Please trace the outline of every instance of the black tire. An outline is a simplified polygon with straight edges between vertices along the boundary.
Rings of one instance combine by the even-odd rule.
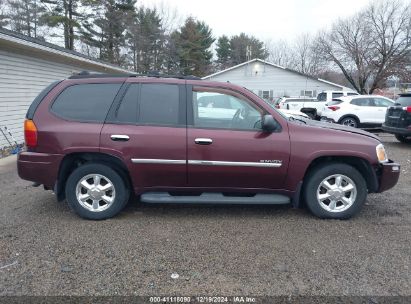
[[[66,184],[66,198],[69,205],[80,217],[93,220],[104,220],[115,216],[125,207],[129,199],[130,193],[127,181],[117,171],[106,165],[97,163],[89,163],[81,166],[75,169],[68,178]],[[106,178],[113,184],[115,196],[110,206],[106,209],[98,212],[89,210],[81,204],[77,198],[76,192],[77,190],[77,185],[82,178],[94,174],[103,176],[102,179]],[[98,204],[106,204],[102,200]]]
[[[396,139],[401,142],[404,143],[410,144],[411,142],[411,138],[409,135],[408,137],[403,135],[395,134]]]
[[[347,116],[340,120],[339,123],[342,125],[350,126],[358,129],[359,123],[358,119],[352,116]]]
[[[340,163],[329,163],[320,165],[312,169],[307,176],[304,182],[303,194],[307,206],[312,213],[319,218],[338,219],[348,219],[360,211],[365,202],[368,192],[365,180],[361,174],[352,166]],[[317,190],[324,179],[337,174],[343,175],[349,178],[355,184],[357,193],[354,201],[348,209],[337,212],[331,212],[322,207],[317,197]]]

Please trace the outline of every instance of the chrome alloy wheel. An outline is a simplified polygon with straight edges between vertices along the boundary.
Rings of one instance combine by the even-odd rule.
[[[76,187],[76,195],[77,199],[81,206],[93,212],[100,212],[105,210],[109,208],[113,203],[115,199],[115,189],[113,183],[106,177],[102,175],[98,174],[89,174],[80,179]]]
[[[346,210],[352,206],[356,199],[357,195],[357,189],[356,185],[353,180],[348,177],[344,175],[338,174],[337,174],[326,177],[320,184],[317,190],[317,198],[318,202],[322,208],[329,212],[336,212],[334,213],[342,212]]]

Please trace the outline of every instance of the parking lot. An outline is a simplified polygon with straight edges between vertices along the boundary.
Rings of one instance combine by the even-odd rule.
[[[386,193],[369,195],[364,209],[357,217],[346,221],[316,219],[308,211],[276,206],[217,206],[147,205],[131,204],[117,217],[109,220],[97,222],[80,219],[63,203],[57,203],[51,192],[31,187],[30,183],[19,179],[16,172],[14,156],[0,161],[0,295],[257,295],[411,295],[411,146],[398,143],[391,135],[380,135],[391,158],[402,164],[402,174],[398,185]]]

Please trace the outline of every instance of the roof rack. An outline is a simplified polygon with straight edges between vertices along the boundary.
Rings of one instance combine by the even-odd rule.
[[[189,80],[201,80],[201,78],[196,76],[190,75],[186,76],[182,75],[166,75],[162,74],[157,71],[152,71],[146,74],[132,74],[134,73],[126,74],[111,74],[95,73],[91,73],[88,71],[83,71],[69,77],[68,79],[77,79],[98,78],[103,78],[124,77],[143,77],[164,78],[173,78]]]

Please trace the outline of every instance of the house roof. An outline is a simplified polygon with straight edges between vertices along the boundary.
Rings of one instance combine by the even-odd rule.
[[[302,76],[331,85],[338,87],[342,89],[346,88],[345,86],[338,84],[319,78],[314,77],[294,70],[292,69],[286,68],[281,66],[264,60],[258,59],[256,58],[229,68],[215,73],[207,76],[203,77],[203,79],[209,79],[219,75],[238,68],[254,62],[259,62],[273,67],[282,69]]]
[[[2,28],[0,28],[0,42],[2,41],[17,44],[22,47],[29,49],[33,49],[50,54],[64,57],[83,63],[96,66],[121,73],[129,73],[129,71],[118,66],[93,58],[81,53],[71,50],[69,50],[51,43],[35,38],[31,37]]]

